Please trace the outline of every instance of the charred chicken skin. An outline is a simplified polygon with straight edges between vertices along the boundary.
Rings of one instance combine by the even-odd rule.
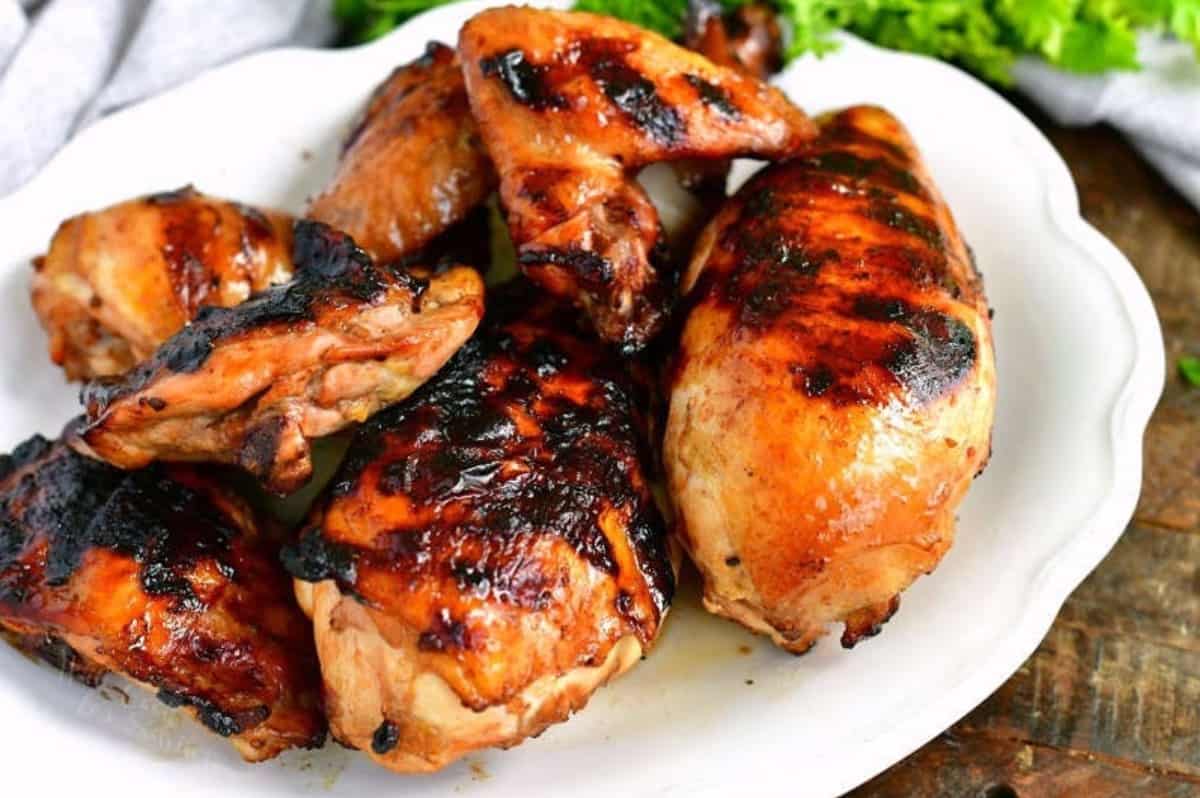
[[[431,42],[424,57],[398,69],[374,92],[364,115],[345,145],[338,171],[329,187],[311,202],[308,216],[349,234],[363,249],[384,262],[413,254],[466,216],[494,190],[496,179],[472,116],[458,59],[451,47]]]
[[[73,380],[120,374],[150,355],[159,345],[182,328],[203,306],[231,306],[270,286],[291,279],[291,220],[286,216],[207,196],[189,187],[122,203],[101,211],[85,213],[63,222],[54,236],[47,254],[35,262],[32,296],[34,308],[50,336],[50,356]]]
[[[379,267],[346,236],[316,222],[302,221],[294,229],[297,276],[291,283],[270,289],[233,308],[203,308],[193,323],[165,343],[151,358],[121,378],[90,383],[82,392],[88,419],[73,443],[81,451],[127,469],[143,467],[153,461],[212,461],[238,464],[262,480],[271,489],[284,494],[304,484],[311,472],[309,439],[331,434],[405,397],[439,369],[473,332],[483,312],[483,284],[475,270],[460,266],[441,273]]]
[[[340,472],[297,543],[285,550],[284,563],[295,576],[300,603],[313,618],[332,733],[343,743],[364,750],[379,764],[402,773],[436,770],[476,748],[515,745],[582,707],[596,688],[632,666],[656,639],[673,590],[674,578],[663,523],[650,492],[643,460],[644,442],[637,388],[610,350],[576,333],[573,311],[548,308],[544,300],[509,295],[446,368],[404,403],[378,415],[361,429]]]
[[[810,120],[780,93],[734,69],[719,66],[648,31],[608,17],[510,7],[485,11],[465,23],[459,44],[468,93],[485,144],[499,174],[501,196],[523,271],[546,290],[580,303],[601,336],[630,352],[643,348],[663,325],[671,291],[660,271],[665,257],[658,214],[632,173],[649,163],[698,157],[725,158],[741,155],[775,158],[787,155],[815,133]]]
[[[989,456],[995,397],[994,359],[988,307],[968,249],[907,132],[895,118],[877,107],[855,107],[822,120],[820,139],[797,158],[759,173],[730,201],[703,234],[683,285],[690,307],[674,367],[664,451],[669,488],[678,513],[680,538],[704,576],[706,607],[773,638],[783,648],[802,653],[834,622],[845,622],[844,646],[875,632],[897,607],[899,595],[918,575],[932,571],[953,541],[956,509]]]
[[[309,625],[295,605],[274,544],[260,532],[252,510],[213,474],[184,466],[125,472],[80,455],[63,444],[34,437],[0,460],[0,632],[19,647],[52,662],[94,685],[105,671],[119,672],[154,692],[168,706],[183,708],[212,731],[228,739],[246,760],[261,762],[292,746],[311,747],[324,742],[325,723],[320,704],[320,676]]]

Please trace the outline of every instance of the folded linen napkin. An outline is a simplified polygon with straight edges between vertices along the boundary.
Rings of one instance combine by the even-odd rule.
[[[0,196],[11,192],[30,178],[75,132],[101,116],[180,83],[206,69],[261,49],[283,45],[319,46],[329,44],[335,33],[328,0],[20,0],[0,0],[0,120]]]
[[[1200,210],[1200,66],[1191,45],[1147,33],[1139,40],[1139,55],[1144,67],[1142,72],[1115,72],[1097,76],[1078,76],[1056,70],[1037,59],[1021,59],[1015,66],[1016,85],[1060,124],[1076,126],[1105,122],[1122,132],[1150,163]]]

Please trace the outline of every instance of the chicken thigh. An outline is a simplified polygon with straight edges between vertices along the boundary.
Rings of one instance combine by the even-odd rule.
[[[206,196],[189,187],[127,202],[65,220],[54,235],[47,255],[36,260],[32,291],[33,306],[50,336],[50,356],[73,380],[121,374],[146,357],[193,318],[202,306],[234,306],[258,291],[291,278],[291,219],[281,214],[259,211],[238,203]]]
[[[475,270],[460,266],[440,273],[378,267],[348,237],[317,222],[301,221],[294,226],[296,277],[290,284],[274,287],[233,308],[205,308],[190,325],[165,343],[152,357],[121,378],[89,383],[82,392],[88,420],[72,443],[81,451],[123,468],[140,468],[155,460],[228,462],[240,465],[277,492],[287,493],[303,484],[312,472],[309,439],[331,434],[403,398],[434,374],[472,334],[483,312],[483,282]]]
[[[616,19],[588,14],[507,7],[482,12],[463,26],[459,44],[468,93],[485,144],[499,174],[501,197],[523,271],[546,290],[579,303],[603,338],[633,352],[644,347],[664,324],[671,288],[661,272],[665,251],[657,212],[633,174],[649,163],[697,157],[724,158],[739,156],[784,157],[813,136],[812,122],[777,91],[735,69],[721,67],[657,35]]]
[[[106,670],[119,673],[154,691],[167,706],[184,708],[211,731],[228,738],[245,759],[259,762],[293,746],[320,746],[325,736],[317,661],[309,626],[290,595],[290,583],[278,563],[278,548],[260,531],[253,511],[213,473],[180,467],[124,472],[75,453],[64,444],[34,437],[0,459],[0,633],[19,647],[95,685]]]
[[[311,201],[308,216],[349,234],[365,250],[381,261],[392,261],[415,252],[464,218],[494,190],[496,177],[479,138],[479,130],[472,116],[458,59],[451,47],[431,42],[424,57],[398,69],[374,92],[364,115],[346,143],[336,176],[324,192]]]
[[[344,744],[362,749],[383,766],[402,772],[433,771],[482,746],[512,746],[581,708],[595,689],[636,663],[657,637],[675,585],[664,527],[646,478],[640,390],[608,348],[575,332],[575,314],[510,287],[477,334],[437,376],[405,402],[377,416],[361,429],[340,472],[297,543],[285,550],[284,563],[297,578],[297,595],[313,619],[332,733]]]
[[[672,374],[664,457],[680,538],[704,576],[706,607],[771,637],[783,648],[802,653],[834,622],[844,622],[847,647],[875,632],[896,608],[899,595],[918,575],[932,571],[953,541],[956,509],[988,459],[995,400],[995,369],[988,306],[969,251],[907,132],[895,118],[877,107],[855,107],[822,120],[820,139],[795,160],[769,168],[755,177],[729,202],[703,234],[683,286],[690,307]]]

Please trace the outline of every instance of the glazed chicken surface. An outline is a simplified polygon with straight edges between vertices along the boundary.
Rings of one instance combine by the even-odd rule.
[[[580,304],[602,337],[630,352],[644,347],[664,323],[671,290],[662,273],[665,258],[658,213],[634,178],[634,171],[650,163],[691,158],[784,157],[813,136],[811,121],[779,92],[735,69],[719,66],[646,30],[611,18],[576,12],[558,12],[509,7],[485,11],[467,22],[460,35],[459,48],[471,104],[485,144],[500,177],[500,193],[523,272],[545,289]]]
[[[157,461],[208,461],[238,464],[281,494],[299,488],[311,475],[310,439],[338,431],[403,398],[434,374],[472,334],[483,312],[483,284],[475,270],[459,266],[439,273],[376,266],[348,237],[317,222],[300,221],[294,229],[296,278],[287,285],[274,287],[233,308],[204,308],[190,325],[161,346],[151,358],[122,377],[88,384],[82,392],[88,419],[72,443],[81,451],[130,470]]]
[[[238,203],[207,196],[189,188],[147,196],[65,220],[54,235],[47,254],[36,261],[32,292],[33,306],[49,335],[51,360],[62,366],[71,380],[121,374],[145,358],[195,316],[202,306],[231,306],[268,287],[291,278],[291,220],[283,214],[260,211]]]
[[[494,190],[496,179],[470,109],[462,71],[453,48],[432,42],[423,57],[394,71],[374,93],[363,116],[346,143],[337,173],[328,187],[309,204],[308,216],[349,234],[364,249],[381,261],[391,261],[414,253],[462,220]]]
[[[895,118],[877,107],[855,107],[821,120],[821,137],[802,156],[759,173],[729,202],[703,234],[683,286],[690,307],[672,376],[664,458],[681,539],[704,576],[706,607],[773,638],[778,645],[798,653],[808,649],[832,622],[845,623],[844,646],[875,632],[897,607],[899,595],[918,575],[932,571],[953,541],[956,509],[989,456],[995,397],[994,357],[988,307],[971,255],[908,134]]]
[[[290,583],[278,562],[278,545],[260,530],[253,511],[215,473],[184,466],[124,472],[78,454],[65,445],[35,436],[0,461],[0,633],[15,645],[95,686],[106,670],[121,674],[154,691],[167,706],[183,708],[210,730],[228,739],[247,761],[267,760],[288,748],[320,746],[325,736],[318,666],[309,625],[294,603]]]
[[[514,745],[581,708],[595,689],[637,662],[658,635],[675,583],[664,525],[650,492],[643,456],[645,445],[639,388],[607,348],[576,333],[575,312],[552,307],[544,300],[510,287],[476,335],[435,378],[405,402],[371,419],[356,436],[346,462],[297,543],[285,550],[284,563],[297,578],[297,596],[313,619],[332,734],[343,743],[363,750],[382,766],[401,772],[433,771],[478,748]]]

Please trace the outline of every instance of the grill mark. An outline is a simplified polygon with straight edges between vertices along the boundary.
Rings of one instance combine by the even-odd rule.
[[[730,121],[739,121],[742,117],[741,111],[734,103],[730,95],[720,86],[705,80],[700,76],[692,74],[686,74],[684,79],[695,89],[700,100],[707,106],[713,109],[721,116]]]
[[[634,473],[641,449],[636,393],[621,362],[604,349],[570,334],[577,320],[570,310],[557,311],[546,327],[511,320],[515,312],[545,306],[546,301],[519,287],[507,290],[490,306],[488,321],[440,373],[406,401],[374,417],[362,427],[331,489],[331,503],[358,502],[357,491],[399,494],[430,512],[413,528],[396,528],[365,548],[327,540],[328,531],[315,526],[285,550],[284,561],[290,573],[307,581],[335,578],[344,591],[355,592],[363,574],[380,571],[412,578],[450,579],[465,593],[534,610],[544,610],[552,600],[559,576],[531,554],[535,541],[545,537],[564,540],[578,556],[599,570],[618,576],[616,560],[598,521],[603,513],[618,510],[630,519],[625,525],[657,619],[669,603],[675,584],[665,545],[666,530],[642,476]],[[471,644],[450,618],[442,618],[425,630],[423,646],[431,652]],[[573,385],[587,384],[584,398],[544,393],[539,380],[561,377]],[[539,430],[519,433],[512,420],[516,413]],[[630,608],[645,615],[645,601]]]
[[[831,150],[822,152],[803,158],[800,162],[812,170],[852,178],[857,181],[869,181],[872,185],[883,186],[929,200],[929,194],[911,171],[896,166],[888,160],[879,158],[864,158],[848,151]]]
[[[547,66],[531,63],[521,49],[512,49],[499,54],[481,59],[479,63],[480,69],[484,77],[494,77],[505,86],[514,100],[523,105],[537,111],[560,110],[568,107],[565,98],[553,92],[548,84],[547,76],[550,70]]]
[[[610,284],[615,276],[615,269],[610,261],[594,252],[580,249],[561,249],[540,248],[523,250],[519,255],[518,264],[524,267],[537,267],[547,264],[566,269],[579,279],[584,285],[599,286]]]
[[[289,283],[271,287],[236,306],[228,308],[206,306],[200,309],[191,323],[165,342],[152,357],[121,377],[94,381],[85,385],[80,395],[91,419],[99,418],[114,402],[142,391],[163,373],[192,373],[202,368],[218,343],[265,327],[312,322],[317,304],[345,299],[362,302],[370,301],[387,290],[382,275],[369,258],[349,237],[317,222],[302,220],[294,225],[293,257],[297,268],[295,279]],[[413,277],[407,286],[411,289],[420,289],[420,282]]]
[[[708,302],[731,308],[736,324],[743,329],[795,337],[804,355],[788,365],[794,389],[812,399],[841,404],[881,402],[900,388],[915,402],[932,402],[966,379],[976,365],[978,344],[968,324],[924,302],[937,296],[960,299],[968,288],[960,284],[948,256],[946,239],[937,223],[898,204],[889,190],[926,192],[912,172],[883,158],[864,158],[840,150],[818,151],[757,176],[739,195],[737,217],[726,223],[689,302]],[[845,238],[843,243],[809,232],[822,217],[826,195],[852,192],[859,198],[851,207],[855,213],[912,237],[895,243],[875,243],[871,236]],[[871,294],[845,295],[855,283]],[[845,200],[830,199],[834,209],[845,207]],[[828,183],[828,175],[847,179],[844,183]]]
[[[683,142],[686,131],[684,120],[677,110],[664,102],[653,83],[628,63],[625,56],[637,46],[626,41],[595,38],[576,42],[581,63],[608,99],[637,127],[644,131],[662,146],[671,147]]]
[[[945,246],[943,235],[934,222],[890,201],[873,200],[863,215],[867,218],[918,238],[939,251]]]

